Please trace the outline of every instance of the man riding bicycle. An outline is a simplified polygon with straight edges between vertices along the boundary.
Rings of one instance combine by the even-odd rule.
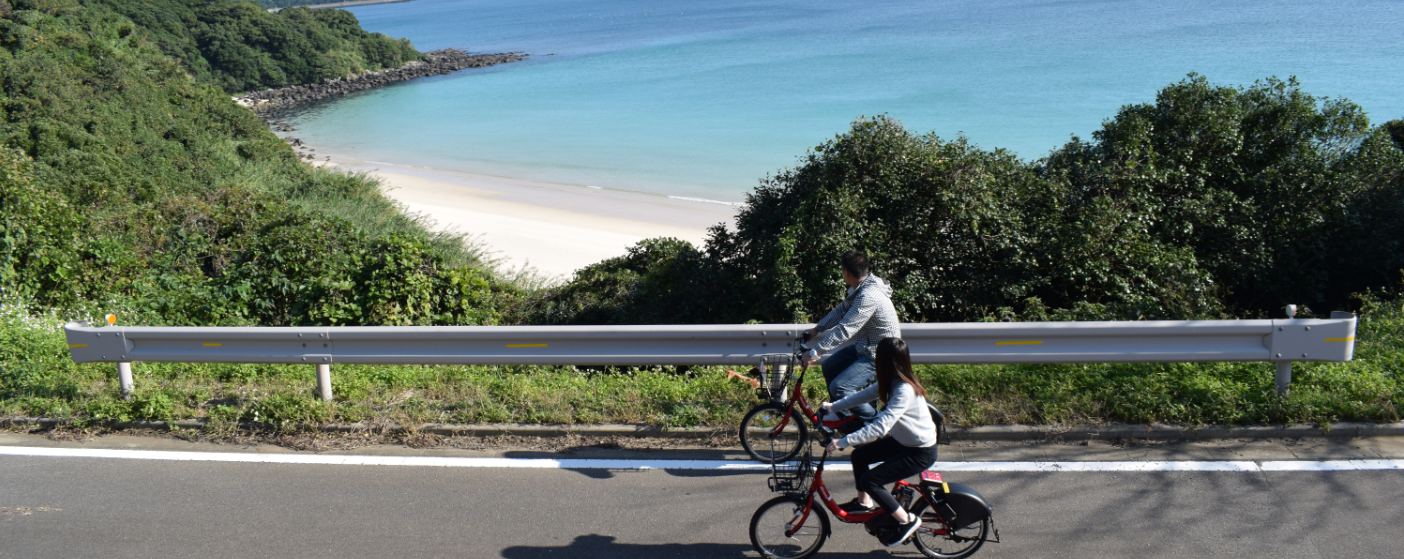
[[[812,328],[804,332],[808,340],[822,333],[822,338],[812,349],[800,357],[805,367],[819,360],[820,355],[851,341],[822,360],[821,369],[826,381],[831,401],[837,401],[872,384],[876,377],[874,359],[878,343],[885,338],[900,338],[899,322],[890,297],[892,290],[887,282],[869,272],[869,262],[865,253],[855,250],[841,256],[841,271],[848,288],[846,298]],[[876,411],[869,401],[850,408],[851,415],[861,420],[854,425],[866,422],[876,416]],[[823,420],[832,426],[843,421],[840,416],[829,414]]]

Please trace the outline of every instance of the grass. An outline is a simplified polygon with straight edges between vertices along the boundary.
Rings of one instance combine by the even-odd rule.
[[[290,431],[303,424],[368,422],[372,424],[481,423],[575,424],[619,423],[674,427],[735,425],[756,401],[749,386],[727,378],[723,368],[694,368],[684,373],[672,368],[601,370],[536,366],[334,366],[335,401],[322,403],[315,396],[315,373],[311,366],[157,363],[133,364],[136,392],[131,402],[119,398],[117,372],[110,364],[73,364],[68,356],[58,315],[34,316],[23,305],[0,304],[0,416],[64,418],[82,425],[96,421],[159,420],[205,418],[215,429],[237,420],[257,420]],[[1290,397],[1278,399],[1273,388],[1273,365],[1264,363],[954,366],[920,366],[918,373],[934,401],[957,425],[1149,423],[1247,425],[1349,421],[1398,422],[1404,401],[1404,299],[1367,298],[1358,327],[1354,362],[1296,364]],[[811,382],[811,396],[820,397],[818,383]]]

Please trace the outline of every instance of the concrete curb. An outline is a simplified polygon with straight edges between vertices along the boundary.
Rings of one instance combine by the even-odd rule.
[[[1212,426],[1197,428],[1169,425],[1125,425],[1070,427],[1013,425],[949,429],[952,441],[1063,441],[1141,439],[1175,441],[1186,440],[1326,438],[1337,439],[1404,436],[1404,423],[1342,423],[1329,424],[1325,429],[1310,424],[1242,427]],[[547,425],[501,424],[466,425],[429,423],[420,426],[412,431],[444,436],[466,436],[489,437],[509,436],[551,438],[569,436],[692,439],[734,436],[734,428],[668,428],[653,426],[613,424],[597,425]],[[203,429],[205,420],[188,419],[171,422],[156,421],[96,422],[106,427],[119,430],[136,429],[166,430],[179,429]],[[327,424],[315,426],[297,426],[296,430],[312,430],[329,433],[396,432],[407,430],[398,425],[344,424]],[[72,421],[46,418],[0,418],[0,428],[28,426],[46,428],[69,425]],[[277,425],[241,420],[238,428],[250,430],[275,429]]]

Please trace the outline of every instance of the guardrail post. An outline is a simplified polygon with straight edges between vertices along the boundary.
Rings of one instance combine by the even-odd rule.
[[[1276,391],[1279,397],[1286,397],[1289,391],[1292,373],[1293,362],[1278,362],[1276,365]]]
[[[133,381],[130,363],[126,362],[118,362],[119,381],[121,394],[124,400],[131,400],[133,391]]]
[[[1284,398],[1287,397],[1290,387],[1292,368],[1292,362],[1278,362],[1276,365],[1275,386],[1277,395]],[[1290,319],[1294,318],[1297,311],[1297,305],[1289,304],[1284,307],[1286,317]],[[1279,359],[1282,356],[1278,354]]]
[[[318,388],[321,400],[326,401],[331,401],[333,396],[330,373],[330,364],[317,364],[316,367]]]

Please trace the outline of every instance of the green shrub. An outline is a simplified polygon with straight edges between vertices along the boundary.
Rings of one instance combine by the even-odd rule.
[[[133,419],[157,421],[167,421],[175,419],[175,403],[171,396],[163,391],[157,390],[142,390],[135,394],[131,402],[131,415]]]
[[[242,418],[274,425],[281,429],[295,428],[298,424],[317,424],[329,421],[334,413],[332,405],[318,401],[307,395],[301,395],[284,393],[272,395],[256,400]]]

